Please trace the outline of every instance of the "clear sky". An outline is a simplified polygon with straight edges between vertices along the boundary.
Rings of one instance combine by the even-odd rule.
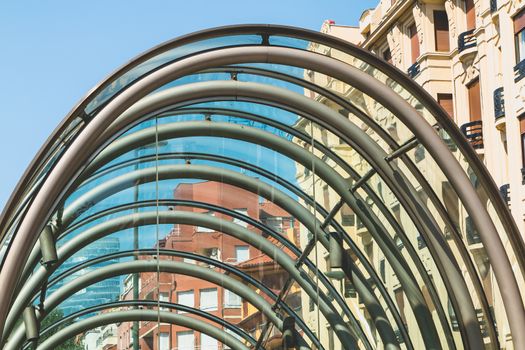
[[[325,19],[335,20],[337,24],[356,25],[363,10],[376,6],[378,0],[261,0],[165,0],[96,0],[82,1],[60,0],[0,0],[0,209],[4,206],[18,180],[38,150],[53,130],[69,111],[90,89],[114,70],[132,58],[153,46],[180,35],[206,28],[231,24],[254,23],[284,24],[318,30]]]

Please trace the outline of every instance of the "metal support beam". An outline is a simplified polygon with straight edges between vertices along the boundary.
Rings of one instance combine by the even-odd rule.
[[[191,329],[205,334],[213,338],[235,350],[250,350],[243,343],[223,330],[213,326],[209,323],[198,319],[171,312],[152,310],[129,310],[125,311],[118,311],[97,315],[86,319],[80,320],[62,329],[51,336],[39,345],[36,350],[53,350],[67,340],[76,335],[95,328],[114,323],[147,321],[167,323]]]
[[[33,306],[29,306],[24,309],[23,316],[23,322],[25,330],[25,336],[27,340],[31,342],[39,340],[39,322],[37,319],[35,308]]]
[[[41,252],[41,257],[42,255],[41,261],[42,265],[47,266],[56,263],[58,259],[57,254],[55,238],[56,226],[50,223],[45,227],[40,236],[39,240]]]

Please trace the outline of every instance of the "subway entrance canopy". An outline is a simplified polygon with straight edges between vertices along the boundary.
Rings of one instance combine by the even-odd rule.
[[[187,35],[161,45],[132,60],[96,87],[72,110],[42,148],[19,183],[1,216],[0,327],[2,349],[136,349],[282,349],[525,349],[524,275],[525,249],[514,221],[481,160],[437,102],[403,73],[368,52],[333,37],[303,29],[269,25],[246,25],[217,28]]]

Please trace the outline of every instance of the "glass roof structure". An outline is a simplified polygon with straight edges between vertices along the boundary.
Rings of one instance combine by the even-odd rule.
[[[217,28],[183,36],[156,47],[127,63],[93,89],[66,117],[39,152],[14,191],[0,218],[0,329],[2,349],[52,349],[67,343],[71,349],[108,344],[118,349],[424,349],[500,349],[510,342],[517,349],[525,349],[524,273],[525,249],[517,228],[497,188],[478,156],[440,106],[419,86],[401,72],[373,54],[334,37],[303,29],[271,25],[243,25]]]

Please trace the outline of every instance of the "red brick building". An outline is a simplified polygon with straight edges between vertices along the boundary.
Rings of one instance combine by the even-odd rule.
[[[261,316],[238,296],[219,286],[209,282],[183,275],[170,274],[142,273],[140,277],[140,299],[168,301],[194,307],[215,315],[231,323],[238,324],[256,337],[257,333],[252,323],[262,321]],[[212,258],[238,267],[278,292],[279,286],[283,284],[286,274],[268,257],[246,243],[231,236],[207,228],[184,225],[175,225],[170,233],[163,239],[159,241],[160,248],[190,252]],[[298,227],[290,215],[272,203],[262,200],[258,195],[227,184],[215,182],[182,183],[174,189],[174,198],[206,203],[234,210],[264,223],[298,244]],[[177,349],[182,350],[198,348],[205,350],[213,350],[223,348],[214,339],[179,326],[159,325],[155,322],[141,322],[139,332],[140,350],[166,350]],[[199,208],[178,206],[172,209],[204,213],[232,221],[247,228],[253,232],[260,233],[258,230],[244,222],[216,212],[210,212]],[[132,349],[130,345],[131,333],[131,324],[119,326],[119,349],[125,350]],[[127,288],[120,298],[126,300],[132,299],[132,291]],[[187,259],[187,263],[196,263]],[[178,257],[173,260],[184,260]]]

